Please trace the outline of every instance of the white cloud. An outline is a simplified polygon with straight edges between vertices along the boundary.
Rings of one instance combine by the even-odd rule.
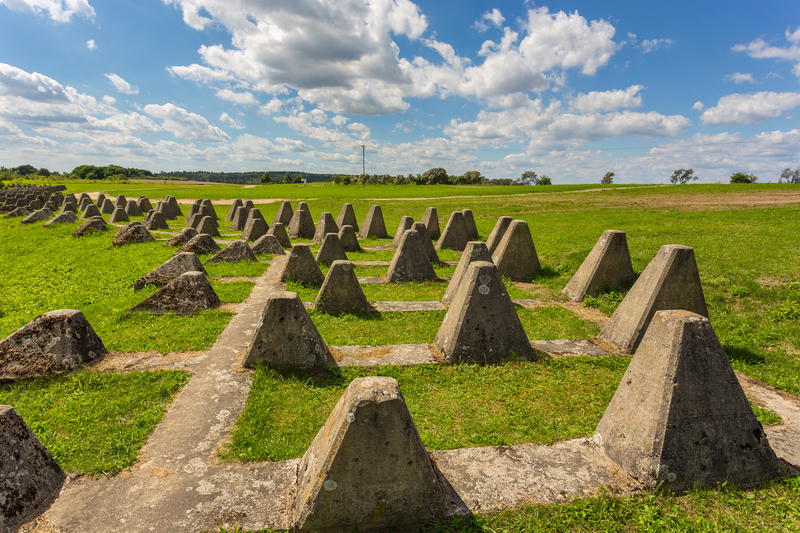
[[[10,9],[17,11],[40,15],[46,11],[54,21],[61,22],[69,22],[74,14],[90,20],[94,20],[95,14],[93,7],[89,4],[87,0],[0,0],[0,4],[4,4]]]
[[[800,106],[800,93],[791,93],[759,92],[748,94],[732,94],[720,98],[716,106],[705,110],[701,116],[701,121],[705,124],[730,125],[750,125],[779,117],[783,112]]]
[[[284,104],[284,102],[276,98],[274,98],[260,108],[260,112],[267,114],[272,114],[277,113],[281,109]]]
[[[216,143],[231,139],[222,129],[212,125],[203,117],[169,103],[164,105],[149,104],[144,107],[145,113],[156,118],[163,120],[163,130],[172,132],[176,137],[203,142]]]
[[[638,46],[642,49],[642,53],[648,53],[658,49],[662,46],[668,46],[675,43],[672,39],[666,38],[661,39],[643,40],[640,46]]]
[[[723,79],[726,81],[732,81],[736,84],[740,84],[746,82],[753,84],[755,81],[753,78],[752,74],[748,73],[743,73],[737,72],[732,74],[726,75]]]
[[[131,95],[135,95],[139,93],[138,88],[133,86],[118,75],[113,73],[109,74],[104,74],[109,80],[118,92],[125,94]]]
[[[788,28],[785,33],[785,37],[790,44],[784,47],[771,46],[761,38],[755,39],[746,45],[742,44],[735,45],[732,49],[733,51],[744,52],[754,58],[771,58],[787,60],[795,63],[793,70],[794,74],[800,77],[800,26],[792,33]]]
[[[704,105],[701,101],[697,101],[692,107],[692,109],[697,111],[701,111],[703,110],[705,106]]]
[[[44,137],[32,137],[24,134],[19,127],[12,123],[0,120],[0,142],[5,142],[17,144],[30,144],[42,146],[48,146],[53,147],[58,145],[60,143]]]
[[[93,40],[88,40],[86,43],[87,47],[89,50],[93,50],[97,49],[97,46],[94,40],[92,39]]]
[[[569,100],[569,104],[584,114],[589,113],[596,113],[602,111],[614,111],[624,108],[633,108],[642,106],[642,97],[638,94],[644,87],[640,85],[634,85],[624,90],[619,90],[599,92],[593,91],[586,94],[582,93]]]
[[[192,64],[188,66],[183,66],[167,67],[166,70],[172,75],[200,83],[223,82],[234,81],[235,77],[230,73],[221,69],[214,69],[196,64]]]
[[[225,112],[221,114],[220,119],[223,122],[227,124],[234,129],[243,129],[246,127],[240,122],[232,117],[227,113]]]
[[[221,89],[216,92],[216,96],[224,100],[243,105],[256,105],[259,103],[252,93],[246,91],[244,92],[236,92],[229,89]]]
[[[486,22],[490,23],[497,28],[501,28],[505,19],[497,8],[486,12],[482,15],[481,19],[475,22],[474,26],[478,31],[483,32],[487,31],[490,26]]]

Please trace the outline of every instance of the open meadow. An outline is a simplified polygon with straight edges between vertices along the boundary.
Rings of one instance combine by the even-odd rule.
[[[380,204],[390,238],[362,240],[362,246],[389,245],[402,215],[420,220],[427,207],[437,207],[441,228],[453,210],[472,209],[481,240],[486,240],[500,215],[528,222],[542,267],[540,274],[524,283],[506,283],[511,298],[535,300],[537,305],[516,308],[529,340],[594,338],[625,296],[624,290],[573,304],[561,292],[605,229],[625,230],[635,273],[639,275],[664,243],[694,247],[710,320],[735,370],[798,401],[800,393],[800,186],[785,184],[642,186],[335,186],[331,184],[243,186],[158,183],[68,183],[65,192],[160,199],[173,194],[185,208],[194,198],[211,198],[219,215],[222,241],[239,238],[224,219],[234,198],[251,199],[270,225],[282,200],[307,201],[314,223],[325,210],[336,217],[344,202],[352,203],[360,224],[373,204]],[[153,232],[159,242],[113,247],[111,232],[72,238],[77,223],[42,227],[42,222],[21,226],[18,218],[0,219],[0,339],[39,315],[55,309],[81,309],[115,359],[148,358],[154,370],[128,370],[103,361],[74,375],[4,384],[0,390],[0,403],[14,406],[65,471],[95,476],[115,475],[137,463],[137,454],[191,374],[159,362],[195,358],[210,349],[262,274],[268,271],[272,256],[260,254],[258,263],[205,265],[223,307],[192,316],[126,314],[127,310],[155,291],[152,287],[134,293],[133,282],[166,261],[175,250],[163,246],[169,232]],[[283,372],[263,367],[251,372],[253,383],[244,411],[219,455],[221,461],[279,461],[301,457],[348,384],[357,377],[377,375],[397,378],[426,448],[432,450],[554,442],[592,435],[628,365],[628,356],[580,357],[488,365],[433,365],[324,368],[306,372]],[[786,477],[746,491],[732,486],[695,490],[687,494],[600,494],[581,500],[524,506],[495,513],[476,513],[431,526],[426,531],[775,531],[800,531],[800,479]],[[386,312],[363,315],[329,316],[310,312],[328,346],[432,343],[446,311]],[[436,267],[440,282],[362,285],[369,301],[440,301],[455,268],[452,264]],[[347,255],[357,261],[390,261],[393,251],[385,248]],[[313,302],[319,287],[288,283],[304,302]],[[764,426],[781,423],[781,418],[754,402],[757,416]],[[385,266],[356,266],[359,277],[379,277]],[[440,260],[457,262],[459,252],[441,251]],[[183,216],[170,223],[170,233],[183,228]]]

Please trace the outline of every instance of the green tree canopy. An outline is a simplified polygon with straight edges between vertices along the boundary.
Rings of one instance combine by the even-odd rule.
[[[670,178],[670,182],[673,184],[684,184],[691,180],[696,181],[699,177],[694,175],[693,169],[682,169],[675,170]]]
[[[730,179],[730,183],[755,183],[758,179],[758,177],[752,174],[748,174],[740,172],[738,172],[731,175]]]
[[[534,171],[529,170],[522,173],[518,181],[522,185],[535,185],[539,184],[540,179]]]
[[[600,183],[603,184],[612,184],[613,182],[613,178],[616,174],[613,172],[607,172],[603,178],[602,178]]]
[[[449,177],[446,170],[440,167],[436,167],[426,171],[422,175],[422,183],[428,185],[443,184],[447,184],[449,181]]]
[[[265,171],[262,175],[260,179],[260,183],[265,184],[267,184],[271,182],[271,178],[269,172]]]

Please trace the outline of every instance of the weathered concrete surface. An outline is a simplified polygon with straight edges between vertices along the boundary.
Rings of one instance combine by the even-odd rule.
[[[73,237],[79,237],[90,233],[102,231],[108,231],[108,228],[105,222],[102,218],[98,216],[89,219],[82,223],[73,233]]]
[[[361,312],[367,312],[373,310],[365,296],[356,276],[351,263],[345,260],[334,260],[332,264],[314,303],[314,309],[318,312],[330,314]]]
[[[102,214],[112,214],[116,207],[113,201],[109,198],[105,198],[101,204],[97,204]]]
[[[20,223],[23,224],[28,224],[36,222],[43,221],[50,219],[54,215],[52,211],[45,207],[34,212],[22,219]]]
[[[274,292],[268,298],[258,322],[248,336],[247,343],[241,354],[241,367],[252,368],[258,363],[264,363],[280,368],[293,369],[301,369],[324,365],[327,359],[328,349],[296,293],[288,292]]]
[[[425,212],[422,219],[422,223],[425,224],[426,228],[431,239],[435,240],[439,238],[441,234],[441,229],[440,231],[437,208],[432,207],[428,207]]]
[[[79,370],[86,363],[107,354],[106,347],[81,311],[64,309],[52,311],[41,315],[9,335],[0,342],[0,379],[11,380],[43,376],[59,372]]]
[[[705,300],[693,249],[689,247],[678,245],[664,245],[659,250],[654,259],[650,262],[601,331],[599,337],[611,343],[626,353],[633,353],[637,348],[655,313],[660,310],[670,310],[681,309],[708,316]]]
[[[268,229],[267,235],[272,235],[278,239],[278,241],[283,248],[291,248],[292,245],[284,224],[280,222],[273,222],[273,225]]]
[[[479,235],[475,221],[473,213],[470,209],[463,209],[462,214],[464,218],[464,222],[467,230],[467,234],[470,240],[475,240],[479,239]]]
[[[421,236],[417,231],[409,229],[405,231],[387,271],[386,278],[389,282],[429,281],[438,279],[424,246]]]
[[[315,259],[318,264],[325,264],[329,265],[336,261],[347,261],[347,255],[337,233],[330,233],[325,236]]]
[[[217,225],[213,217],[205,215],[201,220],[197,228],[196,228],[199,234],[205,234],[209,235],[213,237],[221,237]]]
[[[43,227],[47,227],[54,224],[65,223],[72,223],[78,220],[77,216],[71,212],[64,212],[54,217],[53,219],[49,220],[43,224]]]
[[[85,220],[95,216],[101,216],[100,212],[96,206],[90,202],[83,212],[80,216],[80,218]]]
[[[463,251],[469,239],[466,226],[462,212],[458,211],[453,211],[436,245],[436,249],[451,249],[459,251]]]
[[[424,248],[432,265],[437,265],[442,264],[439,258],[434,245],[425,225],[421,222],[414,222],[411,227],[411,228],[419,234]]]
[[[193,238],[198,235],[197,231],[191,227],[186,227],[181,230],[170,239],[166,242],[165,246],[172,247],[177,246],[181,246],[189,242]]]
[[[307,283],[316,284],[320,284],[324,281],[325,277],[314,258],[308,245],[302,244],[293,245],[280,278],[280,281],[285,282],[291,280]]]
[[[363,251],[357,239],[355,227],[348,225],[344,225],[340,227],[338,235],[343,248],[345,252],[358,252]]]
[[[316,231],[308,206],[306,202],[300,202],[297,209],[294,213],[288,225],[288,233],[291,238],[303,238],[312,239]]]
[[[335,366],[362,366],[371,367],[390,364],[401,366],[424,364],[438,364],[444,362],[439,351],[431,344],[412,344],[408,345],[394,345],[372,346],[363,345],[341,346],[329,346],[331,356]]]
[[[126,205],[127,201],[125,196],[120,194],[117,198],[115,202],[115,207],[119,206],[123,206],[124,207]]]
[[[242,240],[237,240],[218,252],[213,256],[205,261],[207,263],[218,264],[224,262],[231,262],[236,263],[244,261],[258,262],[255,254],[246,241]]]
[[[17,527],[40,512],[44,503],[58,490],[67,477],[53,459],[47,448],[43,446],[19,414],[11,406],[3,405],[0,408],[0,533],[11,533],[16,531]]]
[[[129,310],[128,315],[138,312],[148,312],[154,314],[164,314],[168,313],[181,314],[195,314],[201,311],[218,308],[221,303],[218,297],[208,281],[204,272],[196,271],[190,271],[182,274]]]
[[[392,245],[393,247],[397,248],[401,241],[406,230],[412,229],[413,223],[413,217],[409,216],[403,216],[396,231],[393,238]]]
[[[781,468],[761,426],[756,418],[708,319],[698,314],[680,310],[656,312],[613,398],[596,430],[593,441],[600,445],[609,457],[645,486],[654,487],[659,483],[678,492],[696,485],[710,486],[728,480],[740,486],[750,485],[781,475]]]
[[[523,281],[540,271],[541,267],[527,222],[520,220],[512,221],[493,255],[493,261],[501,275],[515,281]]]
[[[396,380],[388,377],[357,378],[350,384],[301,460],[298,470],[297,505],[297,527],[301,530],[336,528],[370,530],[392,526],[421,523],[444,515],[444,494]]]
[[[485,244],[479,241],[469,241],[466,246],[459,261],[455,271],[450,281],[441,302],[449,305],[455,297],[457,293],[459,285],[466,274],[469,266],[473,262],[478,261],[491,262],[492,258]]]
[[[289,201],[283,201],[280,206],[273,221],[273,226],[278,223],[288,226],[290,222],[293,217],[293,211],[291,205]]]
[[[488,238],[486,242],[487,250],[488,248],[490,254],[493,254],[505,234],[513,219],[509,216],[501,216],[498,220]]]
[[[278,239],[273,235],[267,234],[256,240],[251,246],[253,253],[259,254],[286,255]]]
[[[386,238],[387,234],[385,224],[380,205],[372,205],[370,208],[364,223],[361,228],[358,234],[359,238],[365,239],[369,237]]]
[[[551,356],[557,357],[583,355],[594,357],[608,355],[608,352],[593,342],[592,339],[556,339],[558,340],[536,341],[531,342],[534,348]]]
[[[18,207],[3,216],[5,219],[12,218],[21,217],[25,217],[30,215],[30,211],[25,207]]]
[[[259,211],[256,209],[251,210],[241,236],[242,241],[254,241],[267,234],[269,227],[264,219],[251,216],[254,212]]]
[[[155,240],[148,230],[139,221],[135,221],[128,224],[122,228],[116,233],[112,242],[113,246],[120,246],[126,244],[149,242],[154,242]]]
[[[162,201],[158,201],[155,210],[163,215],[166,220],[176,220],[177,216],[172,211],[168,203]],[[117,207],[122,207],[118,205]]]
[[[221,249],[220,247],[210,235],[206,234],[198,234],[192,238],[176,252],[176,254],[181,253],[188,252],[200,255],[211,253],[215,253]]]
[[[345,203],[342,207],[336,221],[337,225],[340,229],[340,231],[343,226],[347,225],[351,226],[355,232],[358,232],[359,227],[357,221],[354,211],[352,203]]]
[[[329,212],[323,212],[320,216],[318,224],[313,237],[312,242],[321,244],[329,233],[334,233],[338,235],[339,227],[333,218],[332,214]]]
[[[248,209],[242,206],[240,206],[236,211],[231,221],[231,229],[239,231],[239,230],[243,230],[247,221],[248,213]]]
[[[596,297],[602,293],[623,287],[634,282],[636,278],[632,265],[627,243],[625,232],[616,230],[606,230],[568,283],[563,292],[572,300],[578,302],[582,301],[586,295]]]
[[[152,211],[152,206],[148,198],[143,196],[141,196],[137,199],[137,203],[141,211],[145,213]]]
[[[178,252],[177,254],[149,273],[134,282],[134,290],[137,291],[148,285],[163,286],[186,272],[197,271],[207,274],[204,267],[196,255],[190,252]]]
[[[144,223],[145,227],[149,230],[168,230],[169,227],[162,213],[154,210],[150,210],[147,214],[144,219]]]
[[[389,302],[372,302],[373,307],[378,311],[383,312],[403,312],[426,311],[435,311],[448,309],[439,301],[391,301]]]
[[[165,201],[169,206],[172,212],[176,217],[183,216],[183,214],[178,203],[176,197],[169,195],[165,197]]]
[[[137,202],[133,200],[129,200],[125,208],[125,213],[130,217],[136,217],[143,216],[143,213],[139,206]]]
[[[237,198],[233,202],[229,211],[225,218],[225,221],[230,222],[232,221],[238,207],[242,207],[243,203],[241,199]]]

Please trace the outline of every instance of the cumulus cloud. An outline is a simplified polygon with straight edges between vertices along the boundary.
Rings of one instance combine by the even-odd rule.
[[[748,73],[743,73],[737,72],[732,74],[726,75],[723,79],[726,81],[732,81],[736,84],[740,84],[746,82],[755,83],[752,74]]]
[[[785,33],[785,38],[791,44],[783,47],[770,45],[761,38],[756,39],[747,44],[737,44],[731,49],[734,51],[747,53],[751,58],[772,58],[786,60],[794,62],[794,66],[793,70],[794,74],[800,77],[800,26],[792,33],[788,28]]]
[[[144,112],[151,116],[163,120],[162,129],[171,132],[179,138],[203,142],[214,143],[230,140],[229,136],[221,129],[211,124],[203,117],[170,103],[163,105],[149,104],[144,107]]]
[[[220,120],[225,123],[230,127],[234,129],[244,129],[245,127],[241,122],[235,119],[225,112],[220,115]]]
[[[672,39],[666,38],[661,39],[643,40],[640,46],[638,46],[642,49],[642,53],[648,53],[658,49],[663,46],[668,46],[675,43]]]
[[[105,75],[109,80],[118,92],[125,94],[131,95],[135,95],[139,93],[138,88],[133,86],[122,78],[114,73],[106,74]]]
[[[634,85],[624,90],[619,90],[599,92],[593,91],[587,94],[582,93],[570,99],[569,104],[584,114],[589,113],[596,113],[602,111],[616,111],[616,109],[642,107],[642,97],[638,94],[644,87],[640,85]]]
[[[497,28],[501,28],[505,19],[499,10],[496,8],[489,12],[485,12],[479,20],[475,22],[474,26],[478,31],[483,32],[488,31],[490,24]]]
[[[258,102],[252,93],[246,91],[244,92],[236,92],[229,89],[221,89],[216,92],[216,96],[224,100],[243,105],[257,105]]]
[[[90,20],[94,20],[95,14],[93,7],[89,4],[87,0],[0,0],[0,4],[4,4],[10,9],[17,11],[40,15],[46,12],[54,21],[61,22],[69,22],[74,14]]]
[[[705,124],[728,125],[751,125],[781,116],[782,112],[800,106],[800,93],[788,92],[784,93],[766,92],[758,92],[749,94],[732,94],[720,98],[716,106],[706,109],[701,116],[701,121]]]
[[[704,105],[701,101],[697,101],[692,107],[692,109],[697,111],[701,111],[703,110],[705,106]]]
[[[94,40],[92,39],[93,40],[88,40],[86,43],[86,45],[89,50],[93,50],[97,49],[97,46]]]

